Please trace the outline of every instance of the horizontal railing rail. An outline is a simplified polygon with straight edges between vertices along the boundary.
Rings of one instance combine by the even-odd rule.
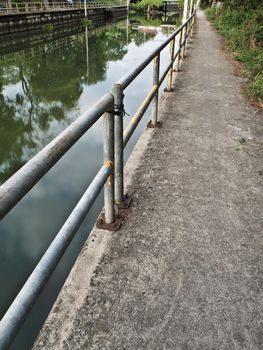
[[[42,2],[38,1],[26,2],[11,2],[13,3],[0,2],[0,15],[7,14],[30,13],[40,12],[47,11],[73,10],[81,9],[82,10],[86,8],[89,9],[100,8],[104,8],[118,6],[126,6],[126,3],[122,0],[116,0],[111,2],[101,1],[87,1],[85,6],[84,1],[70,2],[65,1],[63,2]]]
[[[114,84],[111,92],[103,96],[100,100],[77,119],[3,184],[0,188],[0,219],[4,218],[8,213],[77,141],[102,117],[103,121],[103,155],[104,163],[92,182],[37,265],[0,322],[0,350],[8,349],[18,332],[31,309],[70,243],[99,193],[104,187],[104,211],[97,223],[98,227],[110,230],[115,230],[119,228],[123,220],[118,209],[128,207],[129,201],[124,193],[124,184],[123,173],[124,167],[123,152],[125,147],[147,109],[152,102],[152,112],[148,127],[160,127],[160,122],[158,118],[158,99],[159,89],[166,77],[168,77],[166,91],[173,91],[173,70],[179,71],[181,62],[193,31],[196,13],[194,12],[174,33],[151,53],[145,60]],[[153,82],[152,87],[136,112],[131,118],[124,131],[123,125],[124,109],[124,96],[123,92],[132,82],[153,60]],[[170,44],[169,63],[160,78],[160,55],[163,49]],[[178,48],[175,52],[175,40],[178,36]]]
[[[0,219],[2,219],[14,206],[46,173],[71,147],[101,116],[105,112],[113,105],[113,96],[110,94],[106,94],[99,102],[93,106],[85,113],[77,119],[52,141],[30,160],[19,170],[4,183],[0,188]]]

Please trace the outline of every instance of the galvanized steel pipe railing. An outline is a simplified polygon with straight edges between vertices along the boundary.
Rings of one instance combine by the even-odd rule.
[[[74,236],[105,183],[112,172],[111,167],[104,165],[100,170],[82,197],[45,253],[26,282],[17,296],[0,322],[0,350],[8,349],[22,325],[32,306],[35,302],[42,291],[45,285]]]
[[[157,124],[158,116],[158,104],[159,98],[158,100],[159,90],[159,84],[160,64],[160,53],[159,53],[155,56],[153,64],[153,89],[155,92],[153,96],[153,100],[152,113],[150,122],[152,125],[156,125]]]
[[[45,174],[98,119],[103,115],[103,134],[104,164],[99,171],[51,244],[0,322],[0,349],[8,349],[22,325],[26,317],[64,253],[104,185],[105,215],[105,223],[110,224],[115,221],[113,173],[114,169],[114,121],[112,113],[107,111],[113,110],[113,104],[114,98],[109,92],[102,99],[76,120],[27,163],[16,173],[0,187],[0,213],[2,219],[15,205]]]
[[[81,116],[77,119],[62,132],[12,176],[0,187],[0,220],[4,217],[29,191],[56,163],[73,145],[101,116],[105,112],[112,106],[114,100],[112,95],[108,93],[97,103],[90,108]]]
[[[100,100],[69,126],[10,178],[0,187],[0,220],[4,217],[82,136],[103,115],[103,145],[104,163],[92,182],[37,265],[6,313],[0,323],[0,350],[8,349],[18,332],[24,320],[35,302],[84,219],[100,191],[104,187],[104,225],[107,230],[116,221],[115,204],[119,207],[125,208],[124,182],[123,171],[124,167],[123,152],[125,147],[149,105],[153,100],[152,112],[149,127],[158,127],[158,98],[159,88],[168,74],[167,91],[172,91],[173,75],[173,65],[176,60],[176,70],[180,71],[180,61],[184,57],[189,39],[192,35],[196,11],[165,41],[157,48],[141,63],[117,82],[113,87],[112,92],[105,95]],[[128,124],[125,130],[123,130],[124,105],[124,96],[123,92],[131,83],[153,60],[153,84],[150,91]],[[160,78],[160,52],[170,43],[169,63]],[[178,48],[175,52],[175,38],[179,34]]]
[[[104,161],[104,165],[110,168],[111,170],[110,174],[104,186],[104,192],[105,214],[105,222],[108,224],[112,224],[115,220],[114,192],[114,115],[111,111],[106,113],[104,113],[103,120],[104,125],[103,130],[103,141]]]
[[[168,74],[168,78],[166,91],[172,91],[173,75],[173,66],[176,59],[177,61],[175,70],[180,71],[180,60],[185,57],[185,53],[188,43],[188,39],[193,27],[196,13],[195,11],[179,28],[136,67],[129,72],[116,83],[113,87],[113,94],[115,97],[115,105],[117,108],[117,113],[115,121],[115,191],[115,202],[121,207],[125,207],[124,183],[123,176],[123,146],[125,147],[132,134],[151,102],[153,101],[152,112],[151,118],[148,127],[156,127],[160,126],[158,119],[158,100],[159,88]],[[124,103],[123,98],[123,92],[132,82],[153,60],[153,83],[151,91],[146,97],[137,111],[130,121],[125,131],[123,129],[123,119],[120,115],[120,109],[123,108]],[[170,43],[170,59],[168,67],[164,71],[160,78],[160,52]],[[175,52],[175,38],[179,33],[179,41],[178,48]]]
[[[114,84],[112,91],[114,98],[115,123],[115,167],[114,171],[115,177],[115,200],[116,204],[122,204],[124,197],[124,192],[123,169],[124,165],[123,154],[123,119],[124,115],[123,100],[123,89],[121,85],[117,83],[118,84]]]

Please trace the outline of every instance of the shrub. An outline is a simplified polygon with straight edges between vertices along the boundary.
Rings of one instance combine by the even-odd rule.
[[[42,26],[42,30],[45,32],[50,32],[54,30],[54,25],[51,23],[47,23]]]
[[[87,27],[91,27],[93,25],[93,21],[89,19],[86,19],[86,18],[82,20],[82,22],[83,26]]]
[[[138,2],[131,7],[134,9],[147,9],[148,7],[154,9],[161,7],[163,5],[163,1],[161,0],[143,0],[139,2]]]

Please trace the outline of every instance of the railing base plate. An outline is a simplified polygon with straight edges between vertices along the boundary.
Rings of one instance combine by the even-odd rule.
[[[159,120],[156,124],[152,124],[152,123],[151,119],[147,124],[147,128],[161,128],[162,126],[162,122],[160,121]]]
[[[118,231],[120,228],[123,222],[125,215],[123,212],[119,211],[117,215],[116,213],[115,221],[114,222],[109,224],[105,222],[105,213],[101,213],[96,223],[96,227],[100,229],[111,231]]]
[[[118,203],[116,203],[117,208],[120,209],[128,209],[130,206],[132,199],[131,197],[126,194],[124,196],[124,200],[122,202]]]
[[[175,91],[175,89],[173,89],[173,88],[169,90],[166,88],[165,87],[164,92],[166,92],[170,93]]]

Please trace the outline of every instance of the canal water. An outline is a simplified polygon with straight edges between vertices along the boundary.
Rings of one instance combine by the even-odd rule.
[[[0,49],[0,183],[3,183],[24,164],[104,94],[110,90],[113,83],[135,66],[170,34],[168,30],[160,27],[162,19],[148,20],[144,18],[135,17],[120,22],[66,36],[55,39],[47,35],[43,40],[25,41],[23,45],[10,45]],[[99,120],[9,214],[0,224],[0,316],[2,316],[47,248],[102,164],[102,124]],[[35,338],[96,219],[103,205],[102,195],[100,195],[39,299],[14,343],[12,349],[21,350],[30,349]],[[130,116],[125,116],[125,126],[149,90],[152,79],[152,65],[143,72],[125,92],[125,110]],[[129,156],[150,115],[149,110],[125,150],[125,159]],[[161,54],[161,73],[168,64],[168,48]]]

